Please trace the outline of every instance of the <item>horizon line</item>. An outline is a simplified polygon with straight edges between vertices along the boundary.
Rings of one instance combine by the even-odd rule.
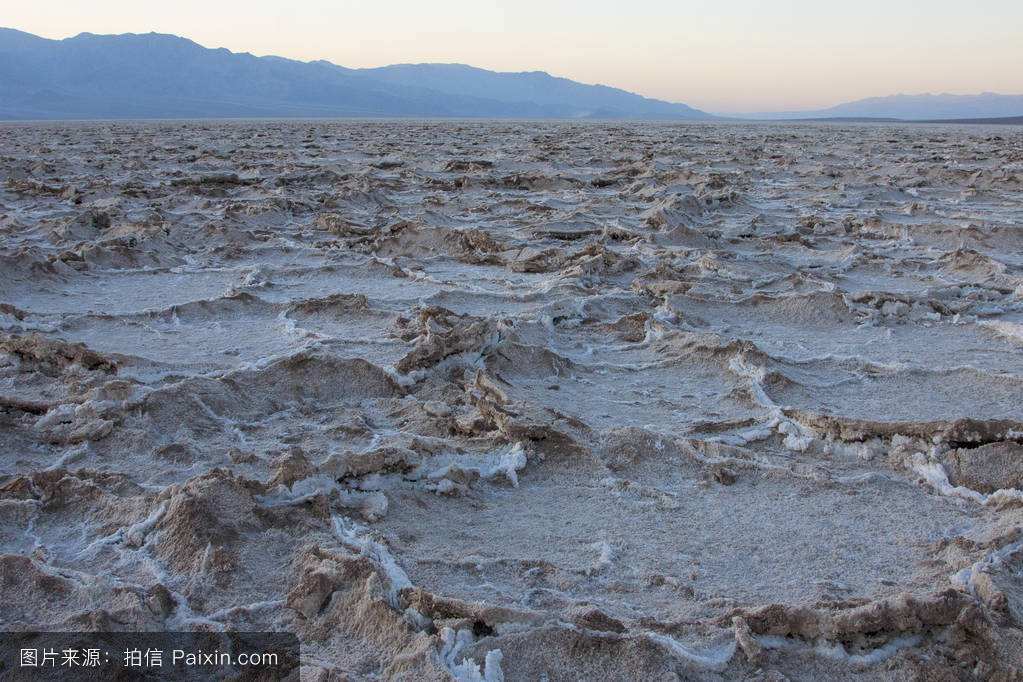
[[[323,58],[305,59],[273,53],[259,54],[245,50],[234,50],[225,46],[211,47],[185,35],[155,30],[138,32],[104,33],[84,31],[58,38],[53,38],[9,26],[0,26],[0,30],[10,30],[44,40],[62,42],[82,36],[111,37],[136,36],[162,36],[188,41],[206,50],[223,50],[236,55],[247,55],[258,59],[273,58],[308,64],[324,63],[351,71],[369,71],[398,66],[455,66],[501,74],[540,74],[585,85],[621,90],[647,99],[690,107],[711,115],[742,120],[756,120],[765,115],[772,116],[810,114],[821,112],[837,106],[871,100],[904,97],[978,97],[988,95],[1003,97],[1021,97],[1023,93],[998,92],[990,90],[956,92],[947,90],[939,92],[899,92],[848,99],[813,108],[787,108],[751,110],[747,109],[701,109],[687,102],[656,97],[628,88],[601,82],[588,82],[553,73],[545,69],[506,70],[490,69],[459,61],[408,61],[362,67],[351,67]],[[906,122],[932,122],[907,119],[897,119]],[[173,119],[138,119],[143,120],[177,120]],[[779,121],[786,119],[773,119]]]

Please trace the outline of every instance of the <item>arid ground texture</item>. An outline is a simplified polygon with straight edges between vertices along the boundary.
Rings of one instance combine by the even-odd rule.
[[[305,680],[1019,680],[1023,666],[1023,128],[967,126],[398,121],[184,122],[3,124],[0,137],[0,630],[287,630],[302,639]]]

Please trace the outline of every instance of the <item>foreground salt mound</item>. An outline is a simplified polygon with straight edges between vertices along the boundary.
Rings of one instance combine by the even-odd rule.
[[[1023,674],[1023,357],[1017,331],[1023,320],[1019,134],[946,127],[685,126],[310,121],[19,126],[0,129],[0,429],[0,622],[0,629],[288,629],[303,641],[303,679],[609,680],[1014,679]]]

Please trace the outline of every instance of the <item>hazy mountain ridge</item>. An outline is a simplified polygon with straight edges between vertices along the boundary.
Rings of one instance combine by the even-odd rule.
[[[776,120],[787,119],[887,119],[921,121],[940,120],[957,120],[1018,117],[1023,115],[1023,95],[1009,95],[987,92],[975,95],[929,94],[909,95],[905,94],[861,99],[818,110],[775,112],[764,112],[746,115],[749,118]]]
[[[685,105],[654,100],[606,86],[583,84],[539,72],[501,73],[460,65],[401,65],[371,69],[350,69],[324,61],[307,62],[206,48],[190,40],[166,34],[79,35],[63,40],[50,40],[12,29],[0,29],[0,118],[16,119],[354,116],[598,118],[647,118],[696,119],[712,117]]]
[[[697,114],[702,113],[683,104],[676,104],[645,97],[604,85],[587,85],[539,71],[527,72],[495,72],[461,64],[399,64],[360,71],[377,80],[395,84],[408,85],[415,84],[449,94],[465,94],[505,102],[528,101],[553,107],[567,93],[580,105],[597,109],[611,107],[629,108],[638,107],[651,114],[677,115],[679,109]]]

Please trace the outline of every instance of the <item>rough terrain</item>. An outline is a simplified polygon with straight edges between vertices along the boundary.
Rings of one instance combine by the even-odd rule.
[[[506,680],[1023,680],[1023,130],[1014,127],[438,122],[233,122],[7,124],[0,128],[0,610],[1,629],[293,630],[303,641],[303,679]]]

